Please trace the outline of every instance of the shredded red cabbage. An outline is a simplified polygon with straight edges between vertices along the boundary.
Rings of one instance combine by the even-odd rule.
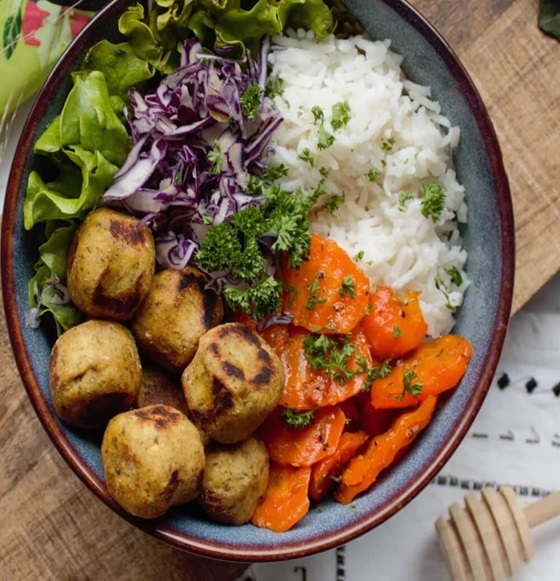
[[[209,226],[221,223],[245,208],[262,204],[262,197],[245,193],[250,177],[266,167],[267,158],[271,151],[269,143],[272,134],[282,121],[270,98],[265,95],[269,42],[263,42],[258,59],[254,60],[249,53],[242,67],[238,62],[204,53],[197,39],[190,39],[183,45],[180,68],[162,80],[155,92],[142,96],[136,89],[129,92],[133,113],[127,115],[134,145],[126,161],[115,177],[115,181],[102,198],[102,203],[119,206],[138,216],[154,230],[158,263],[166,267],[182,268],[190,261],[202,241]],[[248,115],[241,104],[241,99],[247,90],[257,85],[257,110]]]

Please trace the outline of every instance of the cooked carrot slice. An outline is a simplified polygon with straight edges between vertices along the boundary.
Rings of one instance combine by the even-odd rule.
[[[371,389],[371,403],[376,408],[400,408],[414,405],[427,397],[456,387],[465,372],[472,353],[471,346],[467,339],[454,335],[444,335],[433,341],[423,344],[404,358],[400,363],[393,368],[390,374],[373,382]]]
[[[314,234],[311,240],[310,252],[307,260],[297,269],[287,267],[283,271],[283,279],[289,290],[285,293],[283,311],[293,316],[293,323],[314,332],[345,334],[352,331],[365,314],[369,298],[370,282],[365,273],[337,243]]]
[[[369,303],[368,313],[361,322],[373,356],[382,360],[401,356],[420,345],[426,334],[427,328],[420,306],[418,298],[420,293],[415,291],[406,293],[403,297],[399,297],[393,290],[382,285],[372,293]]]
[[[345,425],[345,416],[339,407],[329,407],[318,409],[310,424],[303,427],[290,427],[282,417],[283,409],[279,407],[271,414],[260,432],[261,437],[267,446],[271,460],[280,464],[289,464],[295,466],[310,466],[326,457],[334,454]]]
[[[292,327],[284,331],[271,328],[262,334],[282,361],[286,376],[286,383],[283,394],[279,402],[281,406],[297,410],[311,410],[329,405],[335,405],[348,399],[362,390],[367,380],[365,370],[371,368],[373,364],[365,336],[359,327],[348,337],[314,335],[303,329]],[[318,341],[321,346],[323,339],[331,346],[323,359],[328,361],[323,369],[317,369],[311,364],[306,355],[306,343],[311,342]],[[311,356],[323,352],[311,345]]]
[[[431,395],[424,400],[418,407],[411,411],[402,413],[395,421],[387,432],[373,438],[367,446],[364,452],[354,457],[342,474],[340,488],[336,491],[334,496],[336,500],[344,504],[350,503],[357,495],[370,487],[376,480],[381,471],[391,465],[398,453],[412,442],[421,430],[427,426],[433,414],[437,400],[437,396]]]
[[[252,517],[251,521],[254,525],[277,532],[285,532],[294,526],[308,512],[310,503],[308,496],[308,490],[311,471],[310,467],[296,467],[285,465],[279,465],[272,463],[270,467],[268,485],[262,502]]]
[[[315,501],[319,501],[325,498],[334,485],[334,479],[340,476],[346,464],[365,443],[368,439],[368,434],[362,431],[355,432],[344,432],[341,437],[335,453],[331,456],[320,461],[313,465],[309,487],[309,494]]]
[[[371,395],[367,392],[362,392],[352,399],[351,401],[356,403],[359,415],[358,424],[359,429],[363,430],[371,436],[375,436],[387,431],[397,416],[401,412],[397,409],[380,409],[374,408],[371,402]]]

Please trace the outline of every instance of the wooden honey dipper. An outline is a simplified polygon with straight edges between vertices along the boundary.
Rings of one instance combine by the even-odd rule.
[[[519,502],[515,493],[511,487],[502,486],[498,492],[492,488],[486,488],[481,491],[481,498],[472,492],[465,496],[466,509],[454,502],[449,509],[450,520],[439,517],[435,524],[441,546],[446,558],[454,581],[502,581],[509,577],[517,575],[521,567],[521,560],[527,562],[534,556],[534,547],[530,529],[560,514],[560,492],[556,492],[524,507]]]

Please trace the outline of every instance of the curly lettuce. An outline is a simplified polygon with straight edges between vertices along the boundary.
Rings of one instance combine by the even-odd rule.
[[[148,61],[160,72],[166,74],[175,70],[179,63],[179,55],[177,49],[185,39],[194,34],[202,45],[214,52],[232,57],[244,57],[247,48],[255,55],[263,37],[282,33],[288,28],[312,30],[318,40],[323,40],[333,31],[334,23],[330,9],[323,0],[255,0],[247,2],[240,0],[155,0],[147,22],[144,17],[144,9],[139,5],[128,8],[119,21],[119,30],[127,36],[137,56]]]
[[[216,52],[243,54],[247,48],[255,55],[262,37],[283,33],[288,28],[302,28],[313,31],[318,40],[324,40],[333,29],[333,20],[331,12],[323,0],[258,0],[249,8],[239,0],[199,0],[198,6],[189,22],[189,26],[202,43],[213,47]]]

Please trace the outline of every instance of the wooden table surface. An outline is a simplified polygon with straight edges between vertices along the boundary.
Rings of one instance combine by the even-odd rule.
[[[244,566],[205,560],[170,548],[136,529],[110,511],[85,488],[57,453],[39,423],[28,400],[16,370],[2,316],[0,324],[0,512],[2,519],[0,530],[0,580],[101,580],[112,579],[229,581],[242,573]],[[412,0],[413,4],[436,26],[459,56],[477,86],[494,122],[501,144],[513,194],[517,236],[517,269],[514,310],[524,304],[560,267],[560,223],[558,205],[560,194],[560,44],[540,33],[537,27],[537,0],[464,0],[460,3],[438,0]]]

